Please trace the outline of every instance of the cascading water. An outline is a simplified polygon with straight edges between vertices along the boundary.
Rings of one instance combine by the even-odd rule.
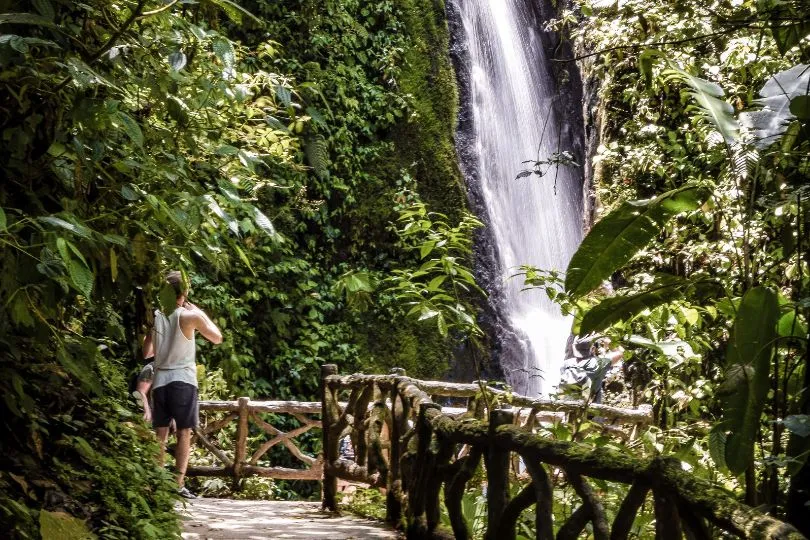
[[[576,172],[565,166],[551,167],[546,176],[516,179],[517,173],[527,167],[521,162],[537,158],[545,160],[566,147],[559,143],[564,119],[555,82],[548,69],[546,56],[529,0],[450,0],[449,8],[456,13],[455,33],[463,29],[466,80],[461,82],[467,103],[462,103],[462,115],[466,115],[468,125],[462,154],[462,169],[478,194],[495,253],[493,286],[497,287],[500,351],[498,359],[508,382],[518,393],[529,395],[548,393],[557,384],[571,323],[547,297],[543,290],[522,291],[524,281],[519,277],[508,279],[525,264],[548,270],[564,271],[581,238],[582,218],[581,181]]]

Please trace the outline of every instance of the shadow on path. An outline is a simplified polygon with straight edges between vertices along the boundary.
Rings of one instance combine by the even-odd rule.
[[[398,539],[399,535],[384,524],[349,515],[335,517],[320,510],[321,504],[316,502],[262,501],[198,498],[179,506],[178,510],[183,520],[183,538],[188,540],[221,539],[323,539],[337,540],[354,539]]]

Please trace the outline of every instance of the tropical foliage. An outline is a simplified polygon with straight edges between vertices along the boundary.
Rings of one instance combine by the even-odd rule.
[[[140,367],[140,341],[160,300],[163,273],[179,267],[191,277],[191,298],[211,314],[228,337],[221,348],[200,350],[201,363],[222,372],[234,395],[311,398],[317,390],[318,364],[335,361],[348,370],[391,362],[435,378],[444,371],[456,336],[453,316],[467,300],[455,295],[445,325],[428,325],[406,317],[410,302],[395,292],[370,294],[366,311],[346,310],[340,276],[360,272],[381,276],[395,270],[404,288],[424,257],[403,247],[394,227],[402,187],[421,193],[425,215],[428,205],[451,216],[443,225],[464,249],[443,255],[449,286],[469,255],[469,228],[454,229],[464,212],[452,144],[455,92],[449,68],[443,10],[430,2],[393,0],[366,6],[358,2],[127,1],[123,2],[0,1],[0,122],[2,126],[0,208],[0,362],[3,417],[0,528],[24,539],[61,525],[111,537],[166,537],[177,533],[170,476],[155,467],[153,438],[126,401],[128,376]],[[408,347],[390,358],[379,347],[408,341]],[[434,85],[422,83],[431,69]]]
[[[716,472],[726,474],[731,487],[739,476],[749,504],[767,504],[807,531],[806,494],[799,488],[808,483],[810,440],[808,428],[808,317],[808,177],[810,146],[807,103],[810,84],[807,6],[799,2],[702,2],[630,1],[599,9],[585,1],[551,25],[561,29],[584,16],[575,32],[589,76],[601,80],[599,115],[603,135],[594,157],[596,191],[602,214],[569,264],[561,297],[568,311],[576,314],[578,333],[602,332],[627,345],[625,374],[636,393],[654,399],[659,426],[667,431],[706,425],[696,440],[711,455]],[[530,279],[530,284],[549,287],[551,283]]]

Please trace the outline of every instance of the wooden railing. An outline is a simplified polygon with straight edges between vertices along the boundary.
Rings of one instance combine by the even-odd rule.
[[[320,480],[322,475],[322,461],[303,452],[294,439],[314,428],[321,428],[320,420],[312,419],[311,415],[321,415],[322,404],[318,402],[272,401],[251,401],[245,396],[234,402],[222,401],[199,401],[202,424],[194,430],[192,442],[208,451],[219,462],[220,466],[190,466],[187,471],[188,476],[225,476],[237,479],[247,476],[255,475],[280,479],[309,480]],[[259,465],[261,458],[276,445],[283,445],[295,459],[303,464],[303,468],[272,467]],[[290,416],[296,419],[299,426],[285,432],[261,416],[267,413]],[[217,442],[216,433],[232,422],[237,422],[233,449],[227,450]],[[249,453],[248,436],[251,423],[270,437]],[[209,417],[221,415],[225,415],[215,419]]]
[[[335,365],[322,366],[323,508],[337,511],[337,478],[386,488],[386,512],[389,523],[405,526],[409,539],[438,537],[441,489],[453,534],[458,540],[472,537],[462,512],[462,495],[482,460],[486,469],[487,540],[515,539],[517,522],[522,512],[534,504],[537,539],[550,540],[562,540],[577,538],[590,523],[594,540],[628,538],[636,516],[651,492],[656,538],[704,540],[726,534],[745,538],[794,539],[804,538],[792,527],[740,503],[719,488],[682,470],[680,461],[670,458],[643,459],[606,447],[595,449],[582,443],[556,441],[537,433],[543,414],[592,415],[626,437],[651,420],[650,409],[629,410],[591,404],[530,399],[475,385],[413,380],[397,369],[387,376],[371,375],[339,376]],[[581,503],[562,523],[553,523],[553,489],[563,483],[573,488]],[[611,523],[600,494],[589,479],[629,485]],[[459,410],[444,409],[436,402],[448,398],[467,398],[467,407]],[[522,490],[510,499],[509,483],[521,474],[528,478]],[[348,436],[352,443],[354,459],[339,455],[340,441]],[[490,400],[489,414],[485,418],[484,400]],[[348,392],[346,403],[340,400]]]

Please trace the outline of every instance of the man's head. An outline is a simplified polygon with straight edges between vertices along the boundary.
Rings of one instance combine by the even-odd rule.
[[[184,278],[183,274],[179,271],[170,271],[166,276],[166,282],[170,284],[175,292],[177,300],[188,295],[188,286]]]

